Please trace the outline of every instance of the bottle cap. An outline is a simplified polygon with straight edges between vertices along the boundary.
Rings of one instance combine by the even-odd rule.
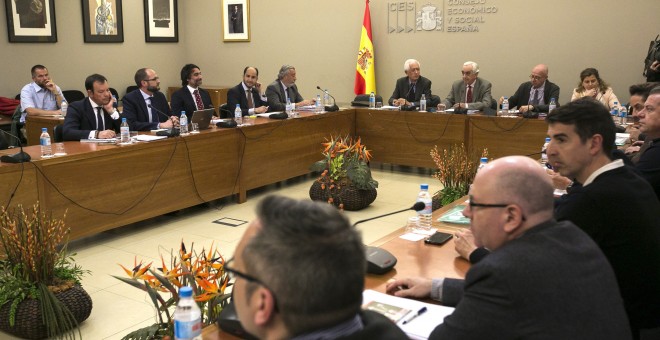
[[[42,128],[42,133],[45,132],[47,132],[47,128]]]
[[[546,137],[545,140],[545,142],[550,142],[551,140],[551,138],[550,137]]]
[[[183,286],[185,287],[181,287],[179,291],[179,297],[182,298],[192,297],[192,288],[188,286]]]
[[[481,157],[480,160],[481,163],[486,163],[488,162],[488,158],[486,157]]]
[[[421,184],[420,187],[422,190],[428,190],[428,184]]]

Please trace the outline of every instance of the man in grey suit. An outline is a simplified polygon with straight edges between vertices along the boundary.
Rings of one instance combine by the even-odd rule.
[[[431,82],[428,78],[421,76],[421,67],[419,61],[413,59],[409,59],[404,62],[404,73],[407,75],[397,80],[393,93],[389,100],[389,105],[419,107],[419,103],[423,94],[429,104],[429,108],[434,106],[438,103],[432,103]]]
[[[404,278],[388,283],[387,290],[397,296],[418,298],[431,297],[456,308],[430,335],[430,339],[631,339],[631,331],[613,270],[603,253],[588,235],[569,221],[557,222],[553,217],[553,185],[545,171],[531,158],[511,155],[492,162],[478,172],[470,191],[470,200],[463,212],[471,221],[471,229],[477,244],[490,249],[492,253],[470,268],[464,280],[446,278],[442,279]]]
[[[478,77],[479,71],[478,63],[468,61],[463,64],[462,71],[462,79],[454,82],[448,95],[443,103],[438,104],[438,110],[442,111],[446,108],[456,108],[460,107],[472,110],[478,110],[482,111],[491,107],[493,100],[491,93],[491,83],[484,79]]]
[[[314,104],[315,100],[304,100],[302,96],[299,94],[296,84],[296,68],[290,65],[283,65],[278,74],[278,78],[266,88],[267,105],[271,111],[284,111],[286,106],[287,99],[290,98],[292,103],[294,103],[298,106],[304,106]]]

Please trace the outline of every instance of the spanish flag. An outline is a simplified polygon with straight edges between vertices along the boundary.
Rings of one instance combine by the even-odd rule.
[[[354,91],[356,95],[363,94],[368,94],[372,92],[376,93],[375,69],[374,48],[373,49],[371,24],[369,6],[369,0],[366,0],[366,4],[361,34],[359,49],[357,55],[356,77],[355,80]]]

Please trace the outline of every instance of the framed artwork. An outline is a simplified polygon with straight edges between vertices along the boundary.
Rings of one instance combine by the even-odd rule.
[[[5,0],[9,42],[45,42],[52,43],[57,42],[57,33],[56,28],[54,0]]]
[[[242,41],[250,41],[250,23],[249,0],[222,0],[222,8],[223,40],[227,42]]]
[[[178,21],[177,0],[144,0],[145,42],[178,42]]]
[[[89,43],[105,43],[124,42],[123,27],[122,0],[82,0],[83,31],[84,37],[84,42]]]

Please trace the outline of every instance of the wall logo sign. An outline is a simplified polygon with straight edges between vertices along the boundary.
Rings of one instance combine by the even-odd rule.
[[[498,0],[440,0],[439,4],[428,2],[419,7],[415,1],[409,1],[389,2],[387,8],[388,13],[387,22],[389,34],[428,32],[440,32],[455,33],[478,32],[486,25],[487,16],[496,14],[499,8],[490,4]]]

